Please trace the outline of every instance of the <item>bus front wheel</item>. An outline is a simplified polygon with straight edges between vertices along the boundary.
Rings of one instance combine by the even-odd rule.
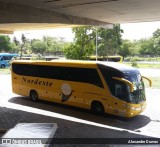
[[[30,93],[30,98],[34,101],[38,101],[39,100],[37,92],[35,90],[31,90]]]
[[[104,112],[104,107],[102,103],[98,101],[93,101],[91,105],[91,109],[94,113],[99,114],[103,114]]]

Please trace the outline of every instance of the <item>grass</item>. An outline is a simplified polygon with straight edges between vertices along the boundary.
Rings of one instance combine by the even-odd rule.
[[[147,64],[143,63],[137,63],[137,68],[160,68],[160,64],[149,64],[145,63]],[[124,62],[122,63],[128,65],[132,66],[132,63],[131,62],[127,63],[129,62]]]
[[[156,77],[149,77],[147,78],[151,79],[152,83],[152,87],[150,88],[154,88],[159,89],[160,87],[160,75]],[[141,64],[137,63],[137,67],[138,66],[137,68],[151,68],[149,69],[155,68],[156,69],[160,68],[160,64],[151,64],[139,63]],[[149,84],[147,80],[144,79],[145,87],[148,88],[149,88]],[[132,66],[132,63],[122,62],[125,64]]]
[[[138,68],[160,68],[160,64],[138,64]]]
[[[152,61],[153,62],[160,61],[160,57],[141,57],[136,56],[132,57],[127,57],[126,56],[125,61],[131,61],[129,62],[138,61]]]
[[[152,83],[152,87],[151,88],[157,88],[155,89],[159,89],[160,87],[160,76],[156,77],[148,77],[151,79]],[[144,80],[145,86],[147,88],[150,88],[150,87],[149,86],[149,84],[147,80]]]

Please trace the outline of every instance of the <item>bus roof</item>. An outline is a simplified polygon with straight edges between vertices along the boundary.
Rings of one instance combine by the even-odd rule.
[[[138,69],[131,66],[120,63],[115,62],[111,62],[105,61],[107,62],[103,61],[105,62],[99,62],[98,65],[100,66],[104,66],[109,68],[113,68],[121,72],[130,74],[131,73],[133,72],[136,73],[134,72],[139,73],[139,70]]]
[[[86,67],[95,68],[97,66],[96,62],[92,61],[88,61],[76,60],[59,60],[45,61],[41,61],[25,60],[15,60],[11,63],[29,64],[41,65],[45,65],[52,66],[54,64],[56,66],[72,67],[81,67],[88,68]]]
[[[1,54],[11,54],[9,53],[0,53]]]
[[[19,54],[13,53],[0,53],[0,55],[7,55],[8,56],[13,55],[17,56]]]
[[[139,72],[138,69],[135,68],[128,65],[127,65],[120,63],[115,62],[101,61],[90,61],[74,60],[59,60],[45,61],[41,61],[25,60],[15,60],[11,63],[29,64],[27,63],[32,64],[32,63],[36,65],[37,65],[41,64],[39,65],[46,65],[50,66],[54,64],[56,66],[74,67],[92,68],[96,68],[98,66],[104,66],[106,67],[115,69],[124,73],[130,72],[134,71],[132,72]]]

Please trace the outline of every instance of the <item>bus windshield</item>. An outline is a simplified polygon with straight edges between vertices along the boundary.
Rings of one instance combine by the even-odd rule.
[[[101,71],[110,91],[113,96],[121,100],[126,101],[126,102],[135,104],[140,103],[146,100],[145,95],[145,91],[144,84],[141,77],[140,73],[136,71],[132,71],[134,70],[125,73],[119,72],[117,70],[104,68],[100,68]],[[120,80],[115,79],[114,77],[123,78],[131,82],[132,83],[133,83],[134,88],[132,93],[130,90],[130,89],[129,85]]]
[[[142,80],[142,78],[140,74],[138,73],[134,74],[128,74],[128,75],[126,74],[124,78],[128,80],[133,83],[134,87],[134,91],[133,92],[129,92],[129,86],[127,86],[129,94],[129,101],[132,103],[138,103],[142,102],[146,100],[145,96],[145,92],[144,83]]]

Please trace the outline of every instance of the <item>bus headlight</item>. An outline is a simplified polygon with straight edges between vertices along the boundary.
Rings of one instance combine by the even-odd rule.
[[[127,105],[122,105],[132,110],[137,110],[137,111],[141,110],[141,107],[135,107],[125,104]]]
[[[135,107],[127,105],[127,108],[134,110],[136,110]]]

